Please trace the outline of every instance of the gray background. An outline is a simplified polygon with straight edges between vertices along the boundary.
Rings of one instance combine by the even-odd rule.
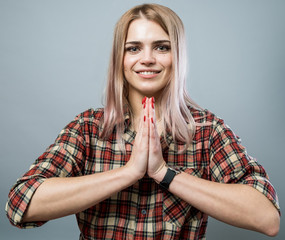
[[[120,16],[131,7],[145,1],[123,0],[96,1],[88,0],[81,1],[67,0],[0,0],[0,107],[1,121],[0,156],[1,162],[0,187],[1,191],[0,200],[1,211],[0,226],[0,239],[28,239],[78,239],[79,232],[74,216],[51,221],[40,228],[29,230],[20,230],[11,226],[4,213],[4,207],[9,189],[19,176],[23,174],[34,160],[52,143],[61,129],[79,113],[91,107],[101,107],[102,93],[104,89],[112,36],[113,27]],[[281,208],[284,204],[285,195],[284,182],[284,132],[285,103],[284,94],[285,58],[285,1],[271,0],[199,0],[192,1],[180,0],[170,1],[154,1],[170,7],[183,19],[187,34],[189,61],[190,59],[188,89],[192,98],[202,106],[222,117],[241,138],[249,153],[256,158],[266,169],[279,195]],[[233,239],[253,240],[272,239],[257,233],[232,227],[210,218],[207,239]],[[285,224],[281,220],[281,229],[278,237],[273,239],[285,239]]]

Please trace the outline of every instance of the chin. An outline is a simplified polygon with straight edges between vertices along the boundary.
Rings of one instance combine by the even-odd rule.
[[[156,89],[153,88],[149,89],[145,89],[141,91],[142,95],[147,97],[151,97],[155,96],[157,97],[161,94],[162,90],[163,89]]]

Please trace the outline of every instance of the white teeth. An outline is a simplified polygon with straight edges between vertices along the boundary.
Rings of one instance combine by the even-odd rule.
[[[143,72],[139,72],[139,74],[146,75],[150,75],[158,73],[156,72],[145,71]]]

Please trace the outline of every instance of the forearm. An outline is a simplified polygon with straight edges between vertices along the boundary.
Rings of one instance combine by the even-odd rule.
[[[22,222],[41,221],[45,221],[77,213],[86,209],[96,204],[109,197],[113,194],[122,190],[135,183],[137,180],[135,176],[129,174],[130,171],[125,166],[118,169],[113,170],[101,173],[78,177],[64,178],[51,178],[42,183],[36,191],[32,198],[28,208],[26,211]]]
[[[249,186],[241,184],[225,184],[208,181],[183,172],[180,174],[176,175],[170,185],[169,190],[171,192],[196,208],[214,218],[232,225],[235,226],[260,232],[272,236],[278,233],[280,221],[279,213],[271,202],[262,194],[253,188]],[[157,182],[161,181],[167,170],[161,170],[161,176],[157,178]]]

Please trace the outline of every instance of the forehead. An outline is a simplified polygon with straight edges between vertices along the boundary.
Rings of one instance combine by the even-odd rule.
[[[144,18],[140,18],[142,19],[137,19],[132,22],[131,23],[128,30],[127,35],[126,41],[139,41],[143,42],[147,41],[168,40],[169,40],[169,36],[168,35],[159,24],[153,21],[148,20]]]

